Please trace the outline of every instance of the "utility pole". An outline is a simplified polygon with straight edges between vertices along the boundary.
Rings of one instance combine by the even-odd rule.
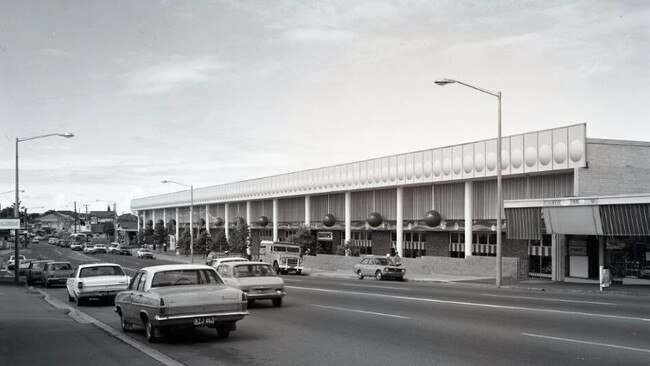
[[[75,200],[74,203],[74,213],[75,211],[74,220],[74,233],[77,233],[77,223],[78,219],[77,210],[77,204]]]

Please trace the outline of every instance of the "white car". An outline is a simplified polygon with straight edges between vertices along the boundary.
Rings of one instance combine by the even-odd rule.
[[[83,253],[86,254],[94,254],[95,252],[95,247],[91,244],[85,244],[83,248]]]
[[[15,258],[13,255],[9,257],[8,264],[8,268],[9,270],[13,270],[15,266]],[[22,255],[19,255],[19,262],[21,262],[25,261],[26,257]]]
[[[225,257],[221,258],[217,258],[209,259],[206,261],[206,265],[213,266],[211,267],[217,268],[220,264],[224,263],[239,262],[248,262],[248,259],[240,257]]]
[[[280,307],[282,304],[282,300],[285,295],[284,280],[272,268],[270,264],[261,262],[237,261],[221,263],[216,269],[220,276],[227,285],[241,290],[247,294],[248,301],[252,302],[256,300],[271,300],[274,307]]]
[[[136,253],[138,258],[154,259],[153,253],[151,250],[144,248],[139,248]]]
[[[131,278],[125,274],[124,270],[120,265],[112,263],[96,263],[92,264],[83,264],[76,268],[72,276],[66,280],[66,285],[68,296],[70,302],[76,301],[77,305],[83,305],[87,300],[94,299],[102,300],[107,299],[113,300],[118,292],[125,290],[128,286]]]
[[[57,238],[49,238],[48,243],[48,244],[57,245],[58,245],[59,241],[59,239]]]

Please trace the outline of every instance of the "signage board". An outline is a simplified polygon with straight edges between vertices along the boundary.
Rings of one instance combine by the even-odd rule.
[[[0,219],[0,229],[6,230],[7,229],[20,229],[20,219],[16,218],[17,219]]]
[[[330,231],[319,231],[321,232],[317,232],[317,240],[322,241],[332,241],[333,239],[333,233]]]
[[[587,246],[585,241],[583,240],[569,240],[568,251],[570,256],[587,256]]]

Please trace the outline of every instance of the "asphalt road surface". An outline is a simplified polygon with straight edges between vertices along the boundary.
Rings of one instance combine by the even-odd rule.
[[[573,293],[551,293],[475,286],[346,279],[285,275],[286,295],[282,308],[273,308],[270,303],[261,301],[251,306],[251,315],[238,323],[238,329],[225,340],[218,340],[215,332],[205,327],[172,335],[157,344],[147,344],[142,331],[127,334],[135,340],[187,365],[306,365],[578,365],[650,365],[650,299],[645,296]],[[133,257],[102,254],[89,256],[47,244],[30,245],[30,257],[66,259],[75,264],[94,261],[118,262],[130,272],[148,265],[170,263],[162,260],[146,260]],[[110,304],[92,303],[80,309],[115,329],[119,329],[119,319]],[[55,297],[67,303],[66,287],[45,290]]]

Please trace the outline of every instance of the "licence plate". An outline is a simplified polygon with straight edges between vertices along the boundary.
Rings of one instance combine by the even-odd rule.
[[[210,317],[206,317],[208,318],[197,318],[193,321],[195,326],[205,325],[209,325],[214,324],[214,318]]]
[[[100,291],[100,295],[103,296],[107,296],[111,293],[108,291]]]

